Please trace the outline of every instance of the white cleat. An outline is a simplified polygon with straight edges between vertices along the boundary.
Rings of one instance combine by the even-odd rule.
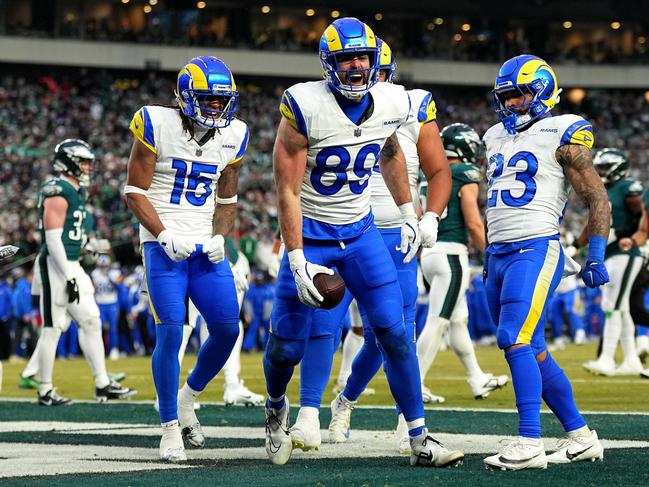
[[[475,399],[482,399],[487,398],[492,391],[502,388],[508,383],[509,379],[507,375],[501,375],[495,376],[491,373],[487,373],[475,380],[470,377],[467,381],[470,386]]]
[[[285,397],[285,404],[283,408],[279,410],[266,407],[265,412],[266,419],[265,426],[265,448],[268,456],[273,464],[282,465],[288,462],[291,456],[292,450],[292,444],[291,437],[289,433],[290,421],[289,415],[290,411],[289,401]]]
[[[598,438],[596,431],[592,430],[588,436],[580,436],[570,437],[560,440],[557,444],[557,450],[551,454],[547,456],[547,462],[550,464],[570,463],[580,461],[594,461],[598,460],[602,461],[604,456],[604,450],[602,445]]]
[[[643,367],[640,359],[636,356],[632,357],[623,359],[625,360],[614,370],[614,375],[619,376],[637,376],[643,372]]]
[[[416,437],[410,439],[411,452],[410,455],[410,464],[414,466],[439,467],[449,467],[458,466],[463,463],[464,453],[458,450],[453,451],[446,448],[429,434],[427,429],[424,429],[423,433]]]
[[[574,344],[577,345],[582,345],[587,343],[587,337],[584,329],[579,329],[575,331],[574,340]]]
[[[636,337],[636,350],[639,357],[642,363],[646,363],[647,359],[649,356],[649,335],[641,335]]]
[[[648,368],[646,369],[645,369],[641,372],[640,377],[645,379],[649,379],[649,368]]]
[[[440,404],[445,402],[445,397],[433,394],[429,388],[423,385],[422,386],[422,397],[423,403],[428,404]]]
[[[411,451],[410,440],[408,432],[408,426],[403,414],[398,414],[398,422],[396,432],[395,431],[396,436],[398,453],[401,455],[410,455]]]
[[[348,440],[350,432],[350,427],[351,413],[356,403],[348,400],[340,394],[331,402],[331,413],[332,417],[329,426],[329,441],[332,443],[342,443]]]
[[[609,376],[613,376],[615,373],[615,361],[601,357],[596,360],[592,360],[587,362],[583,364],[583,367],[589,372],[595,375]]]
[[[244,386],[243,380],[238,383],[230,384],[226,384],[224,388],[223,400],[226,406],[238,405],[251,406],[261,406],[264,402],[264,398],[262,395],[254,393]]]
[[[182,438],[186,445],[191,448],[203,448],[205,443],[205,437],[200,424],[195,414],[194,401],[182,401],[179,396],[178,405],[178,415]]]
[[[343,392],[345,388],[345,384],[336,383],[333,388],[332,390],[333,394],[337,396]],[[361,394],[361,396],[374,396],[376,393],[376,389],[368,387],[366,387]]]
[[[187,459],[184,448],[180,428],[178,422],[174,422],[171,424],[162,426],[162,437],[160,442],[159,453],[160,459],[165,462],[174,463],[178,463],[186,461]]]
[[[301,407],[299,411],[295,424],[291,427],[289,431],[292,443],[294,449],[298,448],[304,451],[318,451],[322,442],[320,430],[319,413],[318,409],[311,407]]]
[[[511,470],[532,469],[546,469],[548,463],[542,440],[522,437],[519,437],[505,447],[502,452],[488,457],[484,459],[485,466],[489,469]]]

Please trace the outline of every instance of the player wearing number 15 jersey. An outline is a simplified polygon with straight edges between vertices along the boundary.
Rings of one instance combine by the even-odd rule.
[[[548,463],[565,463],[603,457],[603,450],[595,431],[590,431],[576,406],[569,380],[547,351],[543,335],[546,306],[564,272],[564,255],[559,240],[559,228],[571,184],[589,208],[588,232],[589,254],[582,276],[587,286],[596,287],[607,283],[608,276],[604,263],[604,252],[609,231],[610,212],[606,192],[593,165],[590,149],[594,143],[591,124],[577,115],[551,116],[550,112],[558,101],[560,92],[554,70],[541,59],[531,55],[520,55],[509,60],[500,68],[493,92],[495,108],[501,122],[488,130],[484,137],[489,164],[487,172],[489,186],[488,195],[487,222],[489,245],[485,263],[487,295],[492,317],[498,326],[497,339],[510,368],[519,416],[519,438],[511,443],[500,453],[484,459],[487,467],[502,469],[545,468]],[[569,437],[556,452],[547,457],[541,440],[540,411],[542,398],[561,422]]]
[[[159,401],[159,410],[163,433],[160,445],[161,460],[174,462],[186,460],[181,434],[190,446],[203,447],[204,437],[194,412],[194,400],[226,362],[239,334],[239,309],[232,271],[224,257],[224,238],[232,229],[236,210],[238,175],[248,140],[247,124],[233,117],[239,102],[233,75],[223,62],[211,56],[202,56],[191,60],[179,71],[176,93],[178,107],[146,106],[136,112],[130,126],[135,138],[128,166],[126,193],[128,204],[139,220],[147,286],[151,308],[156,324],[156,346],[152,359],[153,376]],[[196,365],[179,393],[179,356],[188,295],[203,317],[210,335],[200,348]]]

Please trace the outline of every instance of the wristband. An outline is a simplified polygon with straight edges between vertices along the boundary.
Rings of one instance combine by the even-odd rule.
[[[589,247],[588,260],[591,261],[603,262],[604,260],[607,243],[607,238],[600,236],[591,236],[589,239]]]

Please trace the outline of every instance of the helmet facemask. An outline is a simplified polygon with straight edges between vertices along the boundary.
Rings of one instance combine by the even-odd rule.
[[[325,72],[325,76],[328,82],[339,92],[347,98],[357,100],[363,97],[378,81],[378,65],[379,57],[377,48],[363,47],[362,48],[346,49],[330,53],[322,52],[320,54],[321,64]],[[350,55],[355,54],[358,56],[367,54],[370,61],[368,68],[352,69],[348,69],[344,70],[339,68],[339,56]],[[352,85],[350,82],[353,77],[363,76],[365,82],[360,85]],[[343,83],[340,76],[343,73],[348,83]]]
[[[199,125],[209,129],[224,128],[230,124],[238,107],[238,92],[233,90],[229,87],[222,87],[211,92],[203,90],[185,89],[180,94],[176,93],[176,96],[182,108],[183,113]],[[223,109],[218,109],[210,108],[207,103],[215,97],[222,99]]]

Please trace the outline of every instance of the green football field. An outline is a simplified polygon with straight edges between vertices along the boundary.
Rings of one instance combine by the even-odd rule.
[[[371,385],[377,390],[375,396],[363,396],[352,417],[352,431],[349,443],[338,445],[323,443],[320,452],[295,452],[289,464],[275,467],[267,461],[263,446],[263,408],[224,407],[218,404],[222,399],[222,378],[218,378],[201,397],[203,406],[197,414],[206,431],[207,441],[205,449],[188,451],[189,463],[178,467],[157,462],[159,435],[158,418],[150,403],[154,397],[149,358],[132,358],[108,363],[109,370],[127,372],[127,384],[140,392],[132,401],[97,404],[92,401],[93,388],[88,366],[83,359],[57,362],[54,381],[61,393],[77,400],[71,407],[42,408],[35,403],[36,392],[15,387],[23,363],[4,363],[4,382],[0,400],[0,485],[203,485],[327,486],[332,485],[429,485],[434,482],[455,485],[553,484],[558,485],[649,485],[649,381],[634,377],[594,378],[581,369],[581,364],[595,354],[594,344],[580,347],[572,346],[553,354],[573,381],[576,398],[591,428],[596,429],[606,448],[604,462],[551,466],[546,471],[493,472],[483,469],[482,457],[501,449],[505,441],[516,433],[517,424],[511,387],[493,393],[487,400],[477,401],[472,398],[461,367],[453,352],[442,351],[426,382],[435,393],[447,396],[446,404],[427,408],[427,426],[441,441],[468,453],[463,467],[447,470],[411,468],[407,458],[397,455],[393,430],[396,420],[386,382],[381,372]],[[251,389],[263,393],[263,377],[260,354],[242,355],[242,377]],[[500,351],[490,347],[476,349],[483,369],[495,373],[507,373],[507,366]],[[563,432],[551,414],[542,415],[546,449],[551,449]],[[326,406],[333,397],[328,386],[321,411],[321,427],[326,430],[330,415]],[[288,396],[297,405],[297,380],[293,380]],[[184,375],[196,359],[189,355],[182,366]],[[339,353],[333,371],[337,374]]]

